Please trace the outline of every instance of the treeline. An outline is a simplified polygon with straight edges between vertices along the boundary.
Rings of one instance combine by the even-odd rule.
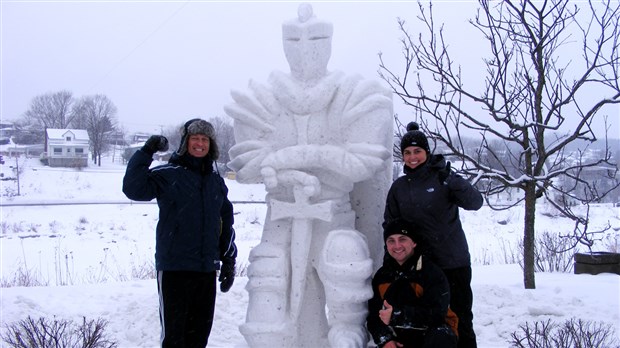
[[[45,140],[45,130],[49,128],[56,129],[85,129],[90,137],[90,152],[92,161],[97,165],[101,165],[101,156],[107,152],[114,144],[125,145],[128,136],[119,125],[117,119],[118,109],[107,96],[100,94],[76,97],[69,91],[64,90],[40,95],[33,98],[23,116],[14,123],[15,130],[11,135],[16,144],[43,144]],[[221,164],[228,162],[228,149],[234,145],[234,135],[232,127],[227,119],[220,117],[206,119],[212,123],[216,131],[218,144],[221,150],[220,159]],[[172,151],[180,144],[180,135],[179,130],[186,120],[178,120],[178,124],[172,125],[162,131],[163,135],[169,138]]]

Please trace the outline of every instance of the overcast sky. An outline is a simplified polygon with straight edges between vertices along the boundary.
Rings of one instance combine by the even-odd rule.
[[[296,16],[299,2],[125,1],[19,1],[1,1],[2,70],[1,75],[1,111],[3,120],[16,120],[27,110],[33,97],[50,92],[69,90],[77,98],[88,95],[105,94],[118,108],[118,123],[129,131],[155,132],[194,117],[210,118],[224,115],[223,106],[231,102],[230,89],[245,89],[250,78],[264,83],[272,70],[288,71],[281,40],[281,23]],[[390,66],[398,69],[403,68],[397,17],[405,18],[413,27],[417,10],[417,2],[394,2],[311,2],[316,15],[334,24],[333,49],[329,69],[360,74],[367,78],[378,79],[379,51]],[[446,23],[451,46],[467,64],[466,74],[478,74],[482,66],[478,47],[473,37],[476,33],[466,21],[475,14],[476,3],[470,1],[436,3],[439,20]],[[402,116],[409,113],[400,100],[394,99],[395,111]],[[618,129],[616,116],[614,131],[617,137]]]

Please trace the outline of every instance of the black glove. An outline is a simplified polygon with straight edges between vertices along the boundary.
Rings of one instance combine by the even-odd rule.
[[[220,271],[219,280],[221,282],[220,286],[220,290],[225,293],[229,291],[233,284],[235,275],[235,259],[223,259],[222,266]]]
[[[450,180],[452,176],[451,167],[451,163],[448,161],[445,167],[439,170],[438,171],[438,178],[440,182],[440,184],[445,184],[447,185]]]
[[[152,156],[156,152],[160,151],[163,152],[168,150],[169,146],[168,140],[165,136],[161,135],[151,135],[142,148],[143,151]]]

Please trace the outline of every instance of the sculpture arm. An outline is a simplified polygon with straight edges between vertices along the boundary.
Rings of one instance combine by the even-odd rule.
[[[229,150],[231,160],[227,165],[236,171],[236,180],[242,183],[261,183],[263,179],[260,173],[260,164],[271,150],[269,139],[275,129],[272,119],[272,115],[278,112],[274,99],[270,91],[263,86],[250,80],[249,86],[253,94],[248,94],[233,90],[231,94],[235,103],[225,106],[224,110],[234,121],[235,137],[238,143]]]
[[[270,167],[276,170],[291,169],[302,170],[315,169],[326,170],[350,178],[352,181],[357,182],[370,178],[377,170],[383,166],[384,162],[390,155],[389,151],[382,146],[369,144],[352,144],[342,147],[338,147],[334,145],[321,145],[311,144],[309,145],[300,145],[283,148],[269,155],[262,161],[261,166],[266,167]]]
[[[262,177],[260,173],[261,167],[261,163],[270,152],[270,148],[266,142],[262,141],[244,141],[233,146],[229,152],[231,160],[228,164],[229,167],[236,171],[236,180],[242,183],[262,183]]]
[[[260,84],[250,80],[249,85],[250,89],[254,94],[253,96],[236,90],[231,90],[231,95],[235,103],[224,106],[224,111],[238,123],[251,130],[262,132],[273,132],[275,128],[272,124],[272,117],[279,112],[275,99],[269,91],[269,90]]]

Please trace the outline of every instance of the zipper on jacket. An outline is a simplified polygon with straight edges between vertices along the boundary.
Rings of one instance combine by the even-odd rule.
[[[204,193],[205,187],[205,180],[208,176],[201,175],[200,185],[201,205],[202,214],[201,215],[201,229],[200,234],[201,232],[200,259],[203,263],[202,268],[206,267],[204,258],[205,236],[206,231],[205,216],[205,191]]]

